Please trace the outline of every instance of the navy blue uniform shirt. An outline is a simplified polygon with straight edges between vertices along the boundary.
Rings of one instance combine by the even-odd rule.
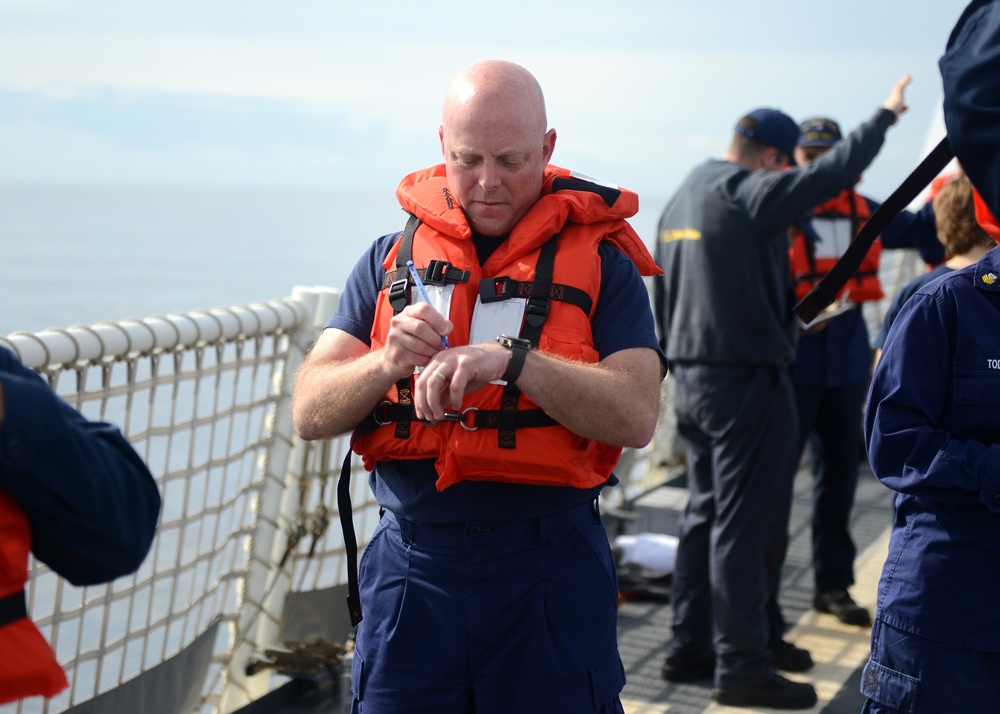
[[[874,475],[896,493],[889,552],[879,586],[879,617],[889,624],[928,639],[977,650],[1000,652],[1000,607],[996,607],[1000,584],[1000,250],[992,249],[977,265],[951,272],[918,290],[903,306],[890,333],[872,382],[865,421],[865,434]]]

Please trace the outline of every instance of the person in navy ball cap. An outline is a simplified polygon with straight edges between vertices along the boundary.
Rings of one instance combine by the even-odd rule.
[[[664,275],[654,279],[654,307],[674,383],[678,432],[684,441],[689,504],[682,520],[673,591],[674,619],[662,674],[670,682],[715,678],[715,700],[726,705],[809,709],[817,700],[811,684],[788,680],[775,670],[802,672],[812,667],[811,654],[782,639],[783,623],[774,598],[787,545],[792,486],[797,466],[797,412],[789,368],[795,356],[798,327],[789,286],[789,226],[813,207],[853,184],[879,151],[886,132],[906,108],[903,92],[910,79],[903,77],[874,116],[809,167],[795,167],[793,154],[800,134],[797,122],[777,108],[753,109],[736,122],[729,147],[721,159],[711,159],[693,169],[668,203],[660,219],[655,254]]]

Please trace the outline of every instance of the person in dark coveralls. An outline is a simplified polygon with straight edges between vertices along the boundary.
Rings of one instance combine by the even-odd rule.
[[[682,521],[673,592],[674,608],[673,635],[668,644],[662,676],[673,682],[715,677],[714,699],[725,705],[809,708],[817,699],[811,684],[790,681],[775,670],[803,671],[813,666],[809,653],[773,636],[767,604],[776,591],[786,548],[792,486],[797,464],[797,415],[789,368],[795,356],[798,322],[792,312],[788,257],[790,224],[815,206],[853,184],[878,153],[887,130],[906,109],[903,92],[910,79],[904,75],[876,114],[823,156],[806,166],[790,168],[799,134],[798,124],[777,109],[759,109],[739,119],[727,155],[695,168],[663,210],[655,256],[666,274],[655,282],[654,301],[676,389],[677,428],[686,443],[689,502]]]
[[[612,554],[596,501],[625,445],[639,447],[651,440],[659,412],[659,392],[665,368],[642,275],[659,272],[650,253],[626,220],[639,208],[636,193],[587,179],[549,164],[557,135],[547,125],[542,89],[527,70],[509,62],[485,61],[461,71],[447,91],[439,133],[444,164],[404,177],[396,196],[420,225],[379,238],[354,267],[335,314],[308,355],[297,377],[292,408],[297,431],[305,439],[326,439],[364,423],[373,426],[354,444],[372,473],[369,482],[384,513],[360,561],[361,619],[352,670],[354,711],[375,714],[620,713],[624,676],[616,634],[618,596]],[[422,276],[434,306],[420,300],[406,269],[407,253]]]
[[[893,516],[888,553],[882,572],[871,639],[871,657],[862,674],[860,689],[867,699],[862,711],[872,714],[950,712],[977,714],[996,711],[1000,700],[1000,502],[1000,251],[995,246],[973,265],[953,271],[921,287],[905,302],[891,328],[870,389],[865,425],[869,456],[875,476],[893,491]],[[1000,216],[1000,8],[1000,2],[971,2],[954,28],[939,64],[943,81],[945,122],[951,146],[977,193],[976,219],[998,241],[1000,236],[995,216]]]
[[[154,537],[160,510],[160,494],[147,466],[115,426],[88,420],[58,396],[38,374],[23,365],[11,351],[0,346],[0,703],[35,695],[51,697],[66,686],[66,678],[45,641],[28,618],[23,586],[27,577],[28,551],[75,586],[104,583],[137,570],[145,557]]]

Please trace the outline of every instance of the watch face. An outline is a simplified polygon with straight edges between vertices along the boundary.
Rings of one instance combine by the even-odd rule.
[[[499,335],[496,341],[507,348],[520,347],[527,349],[531,349],[531,342],[526,339],[514,337],[507,335]]]

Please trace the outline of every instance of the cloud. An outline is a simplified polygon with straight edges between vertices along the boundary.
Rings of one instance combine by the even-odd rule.
[[[55,97],[30,93],[0,92],[0,156],[0,179],[10,181],[226,184],[344,187],[398,180],[401,175],[400,160],[408,161],[406,170],[436,161],[432,136],[421,142],[388,132],[383,124],[354,122],[335,108],[286,101],[194,96],[125,94],[106,91]]]

